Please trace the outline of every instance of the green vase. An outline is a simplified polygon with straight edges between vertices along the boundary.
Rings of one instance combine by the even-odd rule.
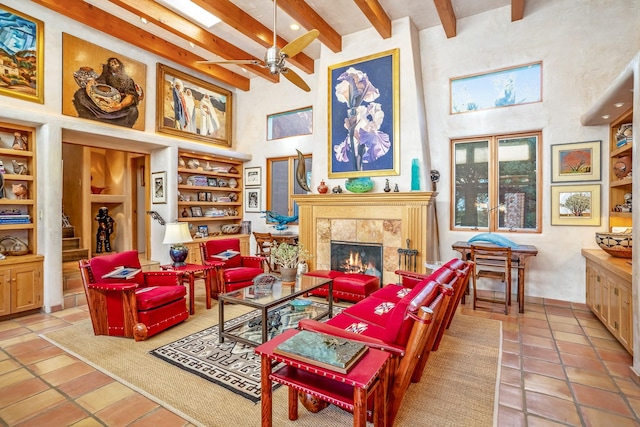
[[[364,193],[369,191],[373,189],[374,183],[370,177],[361,177],[357,178],[350,178],[346,180],[345,185],[346,189],[351,192],[356,193]]]

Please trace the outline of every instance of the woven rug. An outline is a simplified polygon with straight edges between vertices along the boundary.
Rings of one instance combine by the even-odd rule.
[[[94,336],[90,321],[81,321],[71,326],[44,334],[49,341],[127,386],[143,394],[197,426],[259,426],[261,417],[261,407],[248,399],[151,355],[150,351],[217,324],[217,303],[209,311],[204,308],[204,298],[196,294],[196,313],[186,321],[142,342],[116,337]],[[457,313],[438,350],[430,355],[422,381],[411,385],[403,401],[394,426],[398,427],[427,425],[439,426],[494,426],[494,413],[497,414],[495,392],[500,382],[501,322],[469,316]],[[287,406],[288,394],[285,386],[273,392],[273,425],[289,427],[342,427],[353,423],[352,415],[331,405],[315,415],[300,408],[298,421],[289,421]],[[231,304],[225,307],[225,312],[231,318],[243,315],[252,309]]]
[[[219,326],[215,325],[153,350],[151,354],[173,365],[199,376],[236,393],[256,403],[260,400],[261,390],[261,364],[260,357],[254,353],[254,346],[243,344],[227,337],[223,343],[219,343]],[[296,328],[301,319],[315,317],[322,312],[327,310],[327,305],[314,302],[311,306],[303,311],[297,311],[286,305],[274,310],[269,316],[268,338],[289,329]],[[260,342],[262,330],[260,311],[255,310],[225,322],[225,331],[235,330],[251,341]],[[341,311],[337,306],[334,312]]]

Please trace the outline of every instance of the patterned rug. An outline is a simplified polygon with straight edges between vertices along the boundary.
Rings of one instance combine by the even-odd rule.
[[[259,402],[261,391],[261,374],[260,357],[254,353],[254,347],[226,338],[223,344],[219,343],[219,327],[216,325],[150,351],[151,354],[182,369],[197,375],[244,397],[255,403]],[[285,330],[297,327],[299,320],[314,317],[327,310],[327,305],[314,302],[303,311],[295,311],[288,305],[281,306],[270,314],[268,335],[269,339]],[[240,334],[247,339],[258,342],[261,340],[261,320],[260,311],[256,310],[225,322],[225,331]],[[334,314],[342,310],[338,307],[334,307]]]

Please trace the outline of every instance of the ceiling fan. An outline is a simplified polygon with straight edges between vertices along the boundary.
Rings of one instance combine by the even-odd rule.
[[[277,0],[274,0],[273,23],[273,45],[267,49],[264,57],[264,61],[254,60],[228,60],[198,61],[198,63],[211,64],[251,64],[265,68],[268,68],[271,74],[281,74],[291,82],[303,90],[309,92],[310,88],[298,74],[286,66],[286,58],[293,57],[299,53],[318,37],[320,31],[313,29],[290,42],[281,49],[276,45],[277,37],[276,31],[277,17]]]

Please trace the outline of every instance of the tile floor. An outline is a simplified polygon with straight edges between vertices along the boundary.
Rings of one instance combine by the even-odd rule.
[[[584,305],[545,300],[538,304],[526,304],[525,314],[517,314],[517,308],[512,308],[509,316],[504,315],[499,306],[473,311],[468,304],[458,309],[465,314],[503,320],[503,354],[499,401],[498,425],[503,426],[640,426],[640,388],[632,381],[630,368],[633,359],[618,343]],[[148,399],[55,347],[37,335],[89,318],[85,306],[50,314],[36,314],[0,322],[0,426],[187,426],[191,424]]]

